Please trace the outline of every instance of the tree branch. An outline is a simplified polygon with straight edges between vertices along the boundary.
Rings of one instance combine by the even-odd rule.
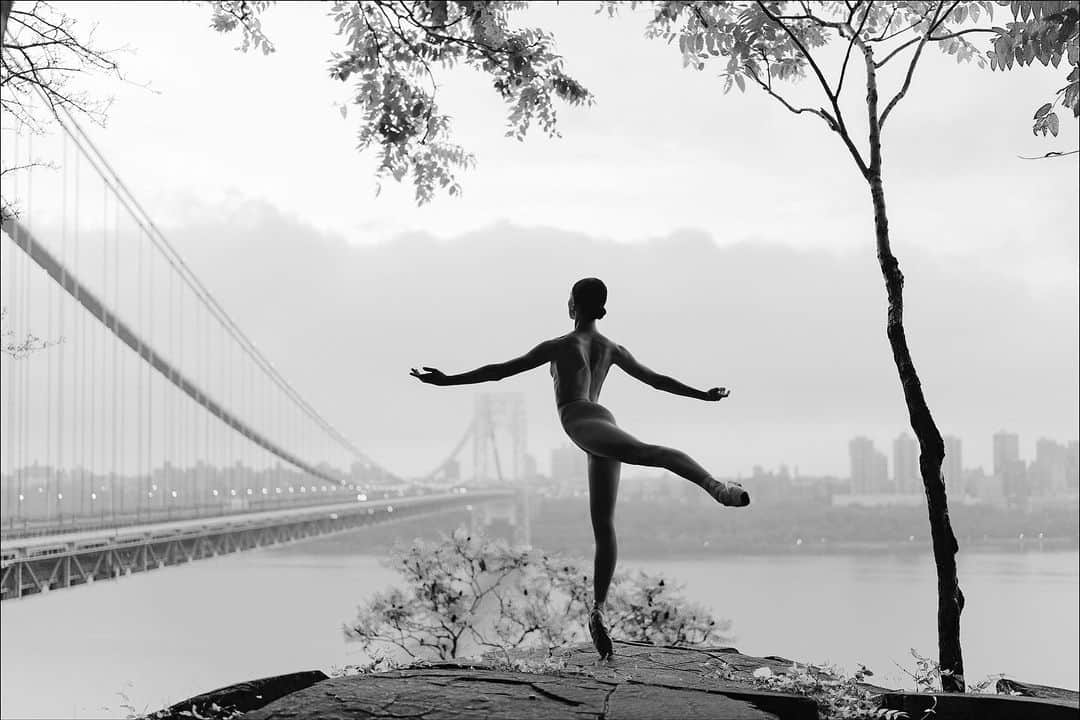
[[[1018,158],[1028,160],[1035,160],[1052,158],[1057,157],[1063,157],[1080,153],[1080,149],[1076,149],[1069,151],[1052,151],[1040,156],[1026,156],[1018,155]]]
[[[838,102],[820,68],[804,45],[787,25],[778,19],[768,9],[761,0],[756,0],[758,6],[765,15],[776,24],[780,26],[796,45],[814,71],[822,88],[829,99],[834,111],[835,121],[830,127],[840,135],[860,170],[865,174],[866,170],[866,164],[858,150],[854,145],[847,131]],[[824,118],[829,116],[823,109],[821,113]]]
[[[847,48],[840,76],[835,94],[838,98],[840,96],[852,48],[855,45],[856,39],[861,33],[866,22],[873,4],[873,0],[871,0],[868,4],[864,13],[858,29],[853,32]],[[854,9],[846,24],[847,30],[851,31],[850,21],[854,13]]]
[[[879,126],[883,127],[888,116],[897,103],[904,97],[910,86],[914,71],[922,51],[933,32],[949,13],[959,4],[960,0],[954,0],[952,5],[942,18],[938,20],[940,10],[944,3],[939,3],[933,19],[925,34],[921,38],[910,64],[902,87],[886,106],[880,117]]]
[[[752,77],[766,93],[773,97],[792,113],[796,115],[807,112],[817,116],[821,117],[832,130],[836,130],[836,121],[826,110],[807,107],[797,108],[793,106],[783,97],[774,91],[771,86],[771,77],[769,83],[762,81],[753,66],[747,65]]]

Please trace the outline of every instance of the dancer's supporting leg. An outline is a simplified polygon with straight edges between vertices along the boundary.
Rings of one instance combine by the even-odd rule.
[[[617,560],[617,543],[614,522],[614,513],[619,483],[621,463],[616,460],[588,454],[588,467],[590,511],[595,543],[594,570],[594,606],[589,619],[589,629],[596,647],[602,659],[612,655],[612,644],[604,623],[603,612]]]

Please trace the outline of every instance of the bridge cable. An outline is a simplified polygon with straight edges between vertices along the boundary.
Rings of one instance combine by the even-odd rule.
[[[284,378],[231,318],[176,251],[93,142],[65,107],[54,107],[54,115],[61,127],[92,166],[105,184],[113,191],[148,237],[164,255],[166,261],[177,271],[196,295],[263,371],[319,426],[351,453],[376,467],[380,467],[320,415]],[[52,107],[36,85],[34,90]]]

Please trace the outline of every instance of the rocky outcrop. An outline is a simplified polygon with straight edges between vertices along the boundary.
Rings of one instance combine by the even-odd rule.
[[[778,656],[754,657],[727,647],[665,647],[617,641],[615,659],[602,663],[590,645],[574,646],[551,657],[539,652],[491,656],[477,663],[441,662],[382,672],[329,678],[318,670],[242,683],[191,698],[151,717],[160,718],[209,718],[257,720],[339,720],[361,718],[421,718],[425,720],[517,719],[614,720],[816,720],[820,713],[815,701],[805,696],[765,691],[754,680],[754,672],[780,674],[790,670],[793,661]],[[1074,720],[1079,717],[1076,692],[1005,680],[1000,695],[963,695],[904,693],[864,684],[880,701],[882,708],[897,711],[881,717],[935,718],[939,720],[975,719]]]
[[[440,663],[376,674],[333,678],[282,698],[244,716],[253,720],[361,718],[411,718],[464,720],[468,718],[543,718],[575,720],[660,720],[667,717],[688,720],[727,718],[734,720],[817,720],[817,705],[808,698],[758,690],[748,681],[753,670],[765,666],[780,670],[791,664],[779,658],[751,658],[729,648],[676,648],[617,642],[615,659],[600,663],[591,647],[578,646],[542,665],[540,656],[518,655],[507,661],[478,664]],[[530,671],[504,669],[517,667]]]

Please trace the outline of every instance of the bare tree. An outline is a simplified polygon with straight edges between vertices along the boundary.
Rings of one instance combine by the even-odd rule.
[[[591,579],[581,560],[516,547],[461,529],[435,543],[420,542],[394,552],[390,565],[404,578],[405,586],[378,593],[358,609],[357,617],[343,628],[347,638],[358,642],[372,656],[390,650],[409,659],[452,659],[484,652],[498,652],[527,647],[557,648],[587,638],[586,623],[591,595]],[[706,610],[683,599],[678,588],[659,576],[618,574],[609,604],[612,635],[620,639],[669,644],[698,644],[722,641],[730,623],[715,621]]]
[[[94,26],[83,29],[73,17],[48,3],[39,1],[15,3],[10,0],[3,0],[4,49],[0,56],[0,107],[5,115],[21,122],[34,131],[40,131],[60,108],[87,117],[98,124],[103,124],[111,99],[95,97],[80,88],[74,80],[80,75],[91,73],[106,73],[121,78],[115,57],[119,49],[103,49],[96,44]]]

